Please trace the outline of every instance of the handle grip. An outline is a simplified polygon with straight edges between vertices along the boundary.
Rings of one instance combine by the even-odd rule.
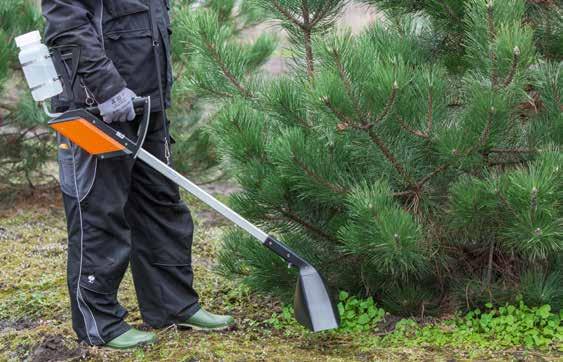
[[[132,153],[133,158],[136,158],[144,143],[148,129],[150,120],[151,100],[150,96],[148,97],[137,97],[133,99],[133,104],[136,114],[142,114],[143,116],[138,128],[137,135],[137,140],[134,145],[130,150]],[[86,111],[93,115],[98,117],[100,116],[100,112],[98,107],[91,107],[86,109]]]
[[[144,107],[147,99],[146,97],[135,97],[133,100],[133,104],[135,111],[136,114],[140,114],[144,112],[145,111]],[[101,116],[100,111],[98,107],[90,107],[85,109],[85,110],[95,116]]]

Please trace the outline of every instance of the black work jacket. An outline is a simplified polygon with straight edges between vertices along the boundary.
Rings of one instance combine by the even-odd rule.
[[[78,45],[81,49],[78,67],[78,79],[73,89],[73,103],[63,95],[52,101],[55,110],[60,111],[66,108],[85,105],[87,97],[101,104],[116,94],[124,87],[128,87],[140,96],[151,96],[153,112],[160,110],[160,94],[158,85],[157,62],[160,67],[162,88],[166,108],[170,105],[170,89],[172,85],[172,76],[170,56],[171,47],[170,36],[169,0],[42,0],[43,15],[46,21],[45,38],[48,47],[72,45]],[[156,57],[152,47],[156,45]]]

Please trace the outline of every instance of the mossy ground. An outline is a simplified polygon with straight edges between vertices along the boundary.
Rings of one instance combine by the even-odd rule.
[[[194,199],[188,199],[196,220],[196,235],[193,252],[193,263],[196,277],[195,283],[203,305],[214,312],[234,314],[238,324],[236,330],[222,333],[205,333],[171,327],[158,331],[159,344],[126,352],[78,344],[70,323],[70,313],[65,281],[66,259],[66,228],[60,199],[55,189],[30,194],[0,211],[0,360],[20,360],[43,361],[51,360],[136,361],[166,360],[171,361],[221,360],[232,361],[322,361],[371,360],[448,360],[477,358],[481,359],[556,360],[558,356],[542,356],[533,352],[440,349],[431,347],[417,349],[401,348],[384,348],[377,345],[377,335],[358,336],[332,333],[308,334],[288,336],[274,329],[265,321],[271,317],[272,313],[281,309],[280,302],[267,297],[255,295],[234,281],[220,276],[214,272],[215,255],[223,230],[229,225]],[[144,328],[136,302],[131,276],[127,274],[120,289],[119,300],[129,311],[128,322],[134,326]]]

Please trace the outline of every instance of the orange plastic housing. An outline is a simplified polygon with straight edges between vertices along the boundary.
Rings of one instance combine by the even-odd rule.
[[[58,122],[50,125],[53,129],[73,142],[90,154],[97,155],[120,151],[124,151],[125,147],[86,120],[81,118],[62,122]]]

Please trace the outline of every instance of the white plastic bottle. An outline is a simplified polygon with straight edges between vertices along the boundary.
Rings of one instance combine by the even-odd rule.
[[[15,38],[16,45],[20,48],[19,59],[22,66],[25,77],[30,88],[34,101],[43,101],[59,94],[63,91],[61,82],[56,71],[48,49],[45,45],[41,43],[41,36],[39,31],[34,31]]]

